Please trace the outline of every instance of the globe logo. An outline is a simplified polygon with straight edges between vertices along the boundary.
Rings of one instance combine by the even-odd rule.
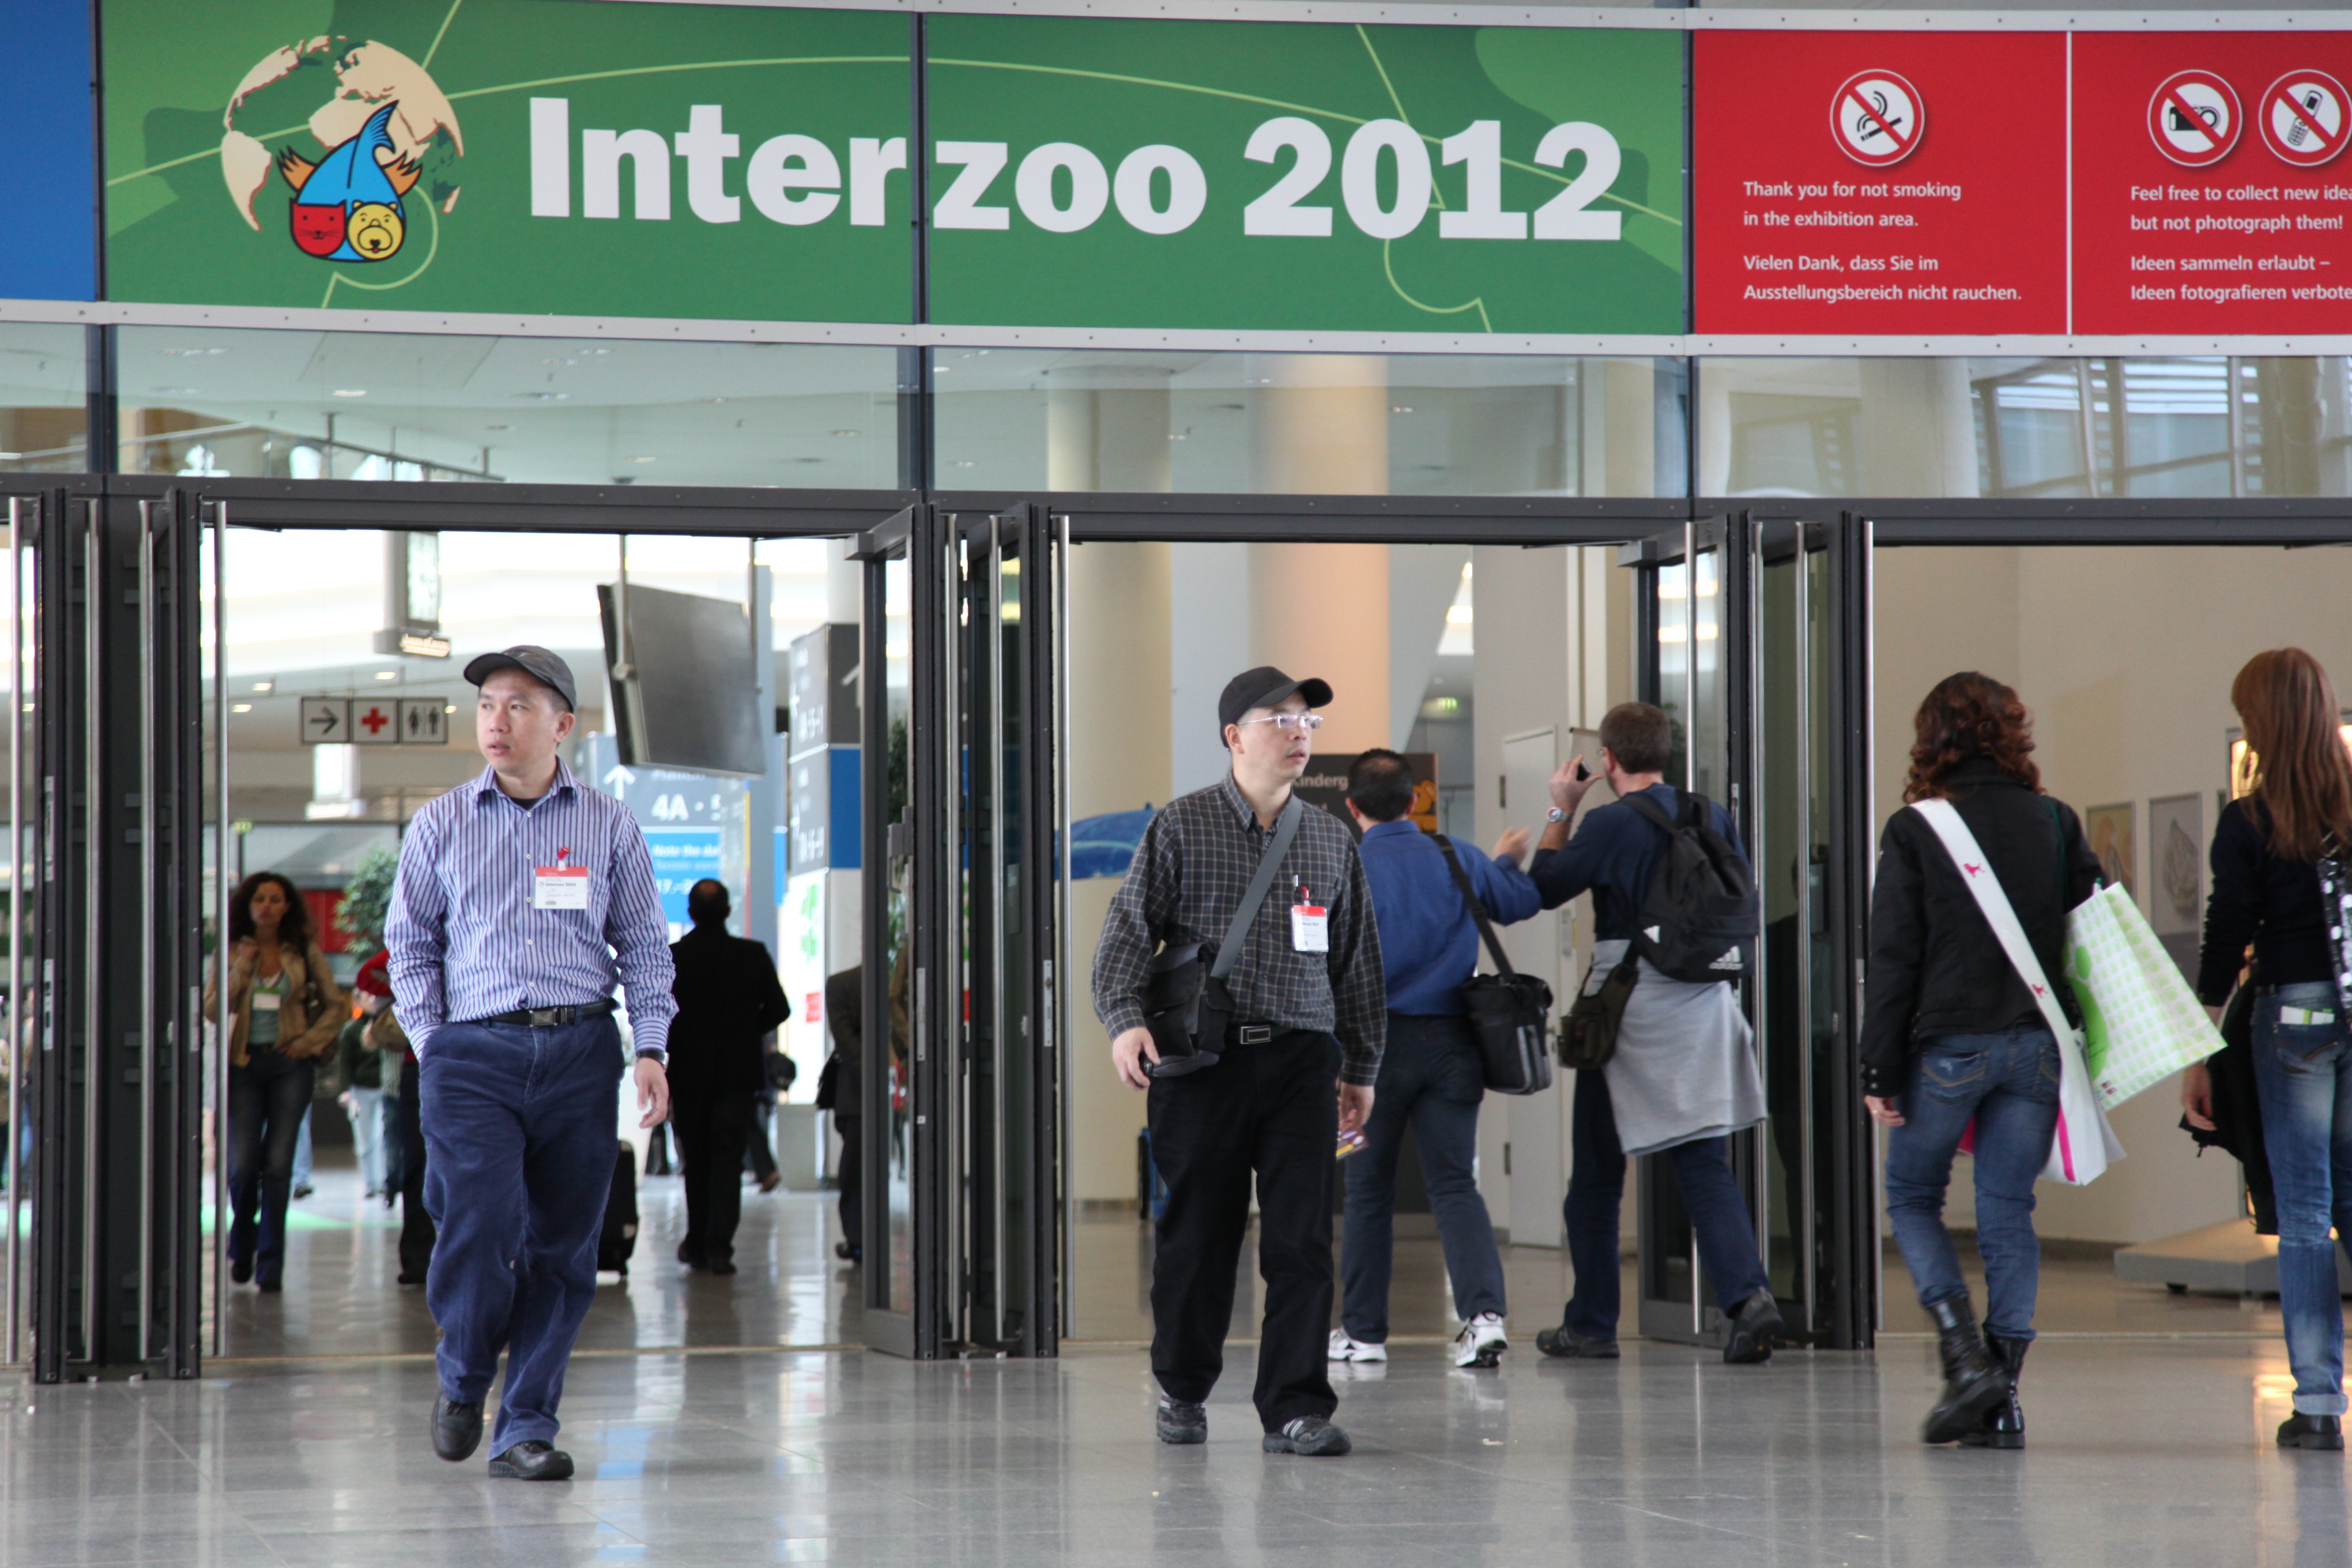
[[[249,228],[266,230],[260,204],[275,173],[289,189],[287,230],[299,250],[319,259],[340,263],[373,263],[390,259],[403,249],[421,202],[436,215],[451,212],[459,195],[451,167],[465,151],[455,109],[427,71],[411,58],[381,42],[321,37],[273,51],[247,73],[227,105],[220,157],[228,196]],[[307,132],[318,145],[316,156],[291,143],[273,150],[238,125],[248,113],[264,113],[264,125],[280,118],[278,101],[315,80],[327,94],[308,115]]]

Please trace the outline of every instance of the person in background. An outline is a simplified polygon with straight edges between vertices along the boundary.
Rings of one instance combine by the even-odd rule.
[[[1485,1096],[1484,1066],[1459,991],[1477,970],[1482,939],[1436,838],[1423,832],[1411,816],[1416,783],[1403,756],[1378,748],[1360,754],[1349,767],[1347,806],[1363,833],[1359,848],[1378,925],[1387,1005],[1387,1039],[1362,1152],[1348,1162],[1341,1268],[1343,1326],[1331,1332],[1327,1357],[1337,1362],[1384,1362],[1386,1352],[1397,1163],[1407,1128],[1413,1133],[1462,1327],[1454,1341],[1455,1365],[1494,1368],[1506,1349],[1504,1275],[1485,1199],[1476,1189],[1475,1170],[1478,1110]],[[1517,864],[1530,840],[1524,827],[1505,831],[1491,861],[1470,844],[1448,839],[1492,924],[1512,924],[1538,913],[1541,895]]]
[[[384,1191],[385,1174],[383,1053],[366,1043],[367,1025],[390,1005],[391,993],[383,953],[380,953],[359,970],[352,987],[358,995],[360,1013],[342,1026],[337,1037],[338,1078],[343,1087],[338,1097],[350,1121],[365,1197],[380,1197]]]
[[[1766,1111],[1749,1031],[1728,983],[1691,984],[1666,977],[1643,959],[1621,1022],[1616,1052],[1603,1070],[1578,1072],[1571,1117],[1572,1167],[1562,1212],[1575,1285],[1559,1326],[1538,1332],[1538,1348],[1554,1358],[1615,1359],[1621,1300],[1620,1218],[1628,1157],[1654,1152],[1667,1155],[1693,1227],[1702,1269],[1729,1325],[1722,1357],[1733,1364],[1767,1362],[1785,1326],[1759,1255],[1748,1208],[1729,1163],[1729,1134],[1762,1121]],[[1622,703],[1604,713],[1600,730],[1603,772],[1618,800],[1597,809],[1570,838],[1573,818],[1594,777],[1576,757],[1562,765],[1549,783],[1553,804],[1529,873],[1549,910],[1589,889],[1593,893],[1593,963],[1588,984],[1596,990],[1629,948],[1667,834],[1625,800],[1641,793],[1678,821],[1682,794],[1664,781],[1675,742],[1672,720],[1658,707]],[[1744,858],[1730,815],[1719,802],[1713,806],[1714,828]]]
[[[391,1102],[394,1116],[394,1139],[400,1150],[401,1173],[397,1190],[403,1216],[398,1243],[398,1284],[415,1288],[426,1284],[437,1231],[425,1202],[426,1151],[422,1130],[418,1058],[394,1007],[386,1008],[369,1022],[366,1042],[389,1062],[397,1062],[395,1096]]]
[[[315,1189],[313,1179],[314,1166],[311,1119],[315,1107],[315,1100],[302,1108],[298,1124],[291,1170],[290,1198],[299,1201],[313,1195]],[[334,1062],[330,1058],[322,1063],[329,1075],[334,1071]],[[314,1096],[320,1086],[314,1081]]]
[[[835,1245],[835,1256],[854,1264],[862,1261],[863,1216],[862,1212],[864,1120],[863,1053],[864,981],[862,964],[827,976],[824,992],[825,1022],[834,1046],[817,1089],[817,1105],[830,1113],[841,1145],[837,1160],[838,1215],[844,1237]],[[906,1055],[908,949],[902,945],[889,977],[890,1055],[894,1063],[903,1062]]]
[[[227,1120],[230,1194],[234,1216],[228,1244],[232,1279],[273,1293],[282,1289],[286,1214],[292,1189],[296,1135],[312,1100],[319,1059],[332,1045],[345,1007],[325,955],[310,933],[308,906],[291,882],[273,871],[249,874],[235,889],[230,900],[226,1002],[231,1014]],[[221,979],[217,971],[206,987],[204,1004],[206,1016],[218,1016]]]
[[[707,879],[694,883],[688,899],[692,929],[670,947],[677,1012],[670,1029],[671,1118],[682,1157],[688,1227],[677,1253],[681,1264],[719,1275],[734,1274],[733,1239],[740,1221],[746,1144],[757,1125],[757,1100],[766,1088],[765,1042],[792,1014],[766,945],[728,933],[730,900],[723,883]]]
[[[2203,932],[2197,992],[2218,1021],[2238,981],[2249,943],[2253,951],[2253,1073],[2277,1206],[2280,1307],[2294,1388],[2292,1414],[2275,1431],[2282,1448],[2342,1450],[2344,1328],[2336,1257],[2338,1242],[2352,1249],[2352,1019],[2347,1019],[2331,931],[2346,914],[2326,909],[2316,862],[2352,848],[2352,764],[2341,737],[2339,707],[2327,673],[2308,652],[2290,647],[2259,653],[2238,672],[2230,691],[2255,770],[2252,792],[2220,812],[2210,852],[2211,885]],[[2192,1126],[2213,1127],[2211,1079],[2201,1063],[2185,1073],[2182,1098]]]
[[[1093,998],[1122,1082],[1148,1093],[1152,1157],[1169,1190],[1155,1232],[1152,1368],[1161,1392],[1154,1424],[1163,1444],[1206,1442],[1206,1400],[1220,1374],[1254,1188],[1265,1302],[1254,1398],[1265,1452],[1335,1458],[1350,1452],[1323,1353],[1333,1305],[1332,1188],[1338,1135],[1360,1130],[1372,1110],[1386,1028],[1379,937],[1361,861],[1347,827],[1295,795],[1332,688],[1261,666],[1235,677],[1221,693],[1217,718],[1233,769],[1220,783],[1180,797],[1153,816],[1107,914],[1093,968]],[[1144,1007],[1151,959],[1166,946],[1221,943],[1288,811],[1296,830],[1224,982],[1234,1010],[1223,1038],[1198,1043],[1217,1058],[1178,1073],[1153,1073],[1163,1062]]]
[[[1872,940],[1861,1050],[1865,1106],[1888,1132],[1885,1159],[1886,1211],[1921,1304],[1936,1324],[1945,1385],[1923,1428],[1923,1440],[2015,1449],[2024,1445],[2024,1421],[2015,1387],[2032,1338],[2041,1249],[2033,1229],[2034,1184],[2048,1155],[2058,1116],[2059,1047],[2036,998],[2016,970],[1935,827],[1916,810],[1897,811],[1885,827],[1871,909]],[[1906,801],[1948,800],[1971,833],[2048,976],[2063,973],[2068,912],[2095,889],[2100,868],[2074,810],[2042,793],[2028,711],[2008,685],[1968,671],[1940,681],[1917,709]],[[1943,1211],[1955,1154],[1972,1123],[1978,1247],[1987,1274],[1988,1300],[1981,1337]],[[2080,1018],[2070,986],[2056,986],[2069,1019]]]

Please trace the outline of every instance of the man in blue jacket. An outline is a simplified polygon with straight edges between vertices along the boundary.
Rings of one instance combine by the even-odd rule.
[[[1363,1151],[1349,1162],[1342,1252],[1343,1327],[1332,1331],[1328,1355],[1334,1362],[1385,1362],[1396,1167],[1406,1126],[1412,1127],[1462,1327],[1454,1345],[1456,1366],[1494,1368],[1506,1348],[1504,1279],[1492,1226],[1474,1174],[1477,1117],[1485,1091],[1483,1067],[1459,992],[1478,968],[1480,936],[1441,848],[1410,817],[1416,784],[1404,758],[1391,750],[1361,752],[1349,768],[1348,805],[1363,834],[1360,850],[1381,938],[1390,1043],[1381,1062]],[[1469,844],[1449,839],[1492,923],[1515,923],[1538,912],[1541,895],[1517,864],[1530,839],[1525,828],[1506,831],[1491,860]]]

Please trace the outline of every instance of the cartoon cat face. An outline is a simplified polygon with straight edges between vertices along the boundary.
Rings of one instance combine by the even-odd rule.
[[[352,247],[364,258],[371,261],[387,258],[399,249],[404,238],[404,225],[399,210],[392,205],[378,203],[361,203],[352,209],[349,224],[349,237]]]
[[[299,248],[307,254],[321,258],[329,256],[342,245],[346,230],[345,210],[341,204],[309,204],[298,202],[290,205],[291,235]]]

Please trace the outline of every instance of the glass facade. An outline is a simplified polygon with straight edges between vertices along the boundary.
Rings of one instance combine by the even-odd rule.
[[[614,342],[479,336],[128,327],[117,331],[121,470],[137,473],[333,479],[889,489],[898,482],[897,351],[884,348],[759,343]]]
[[[86,447],[86,333],[79,326],[0,321],[0,474],[32,472],[79,472],[89,468]]]

